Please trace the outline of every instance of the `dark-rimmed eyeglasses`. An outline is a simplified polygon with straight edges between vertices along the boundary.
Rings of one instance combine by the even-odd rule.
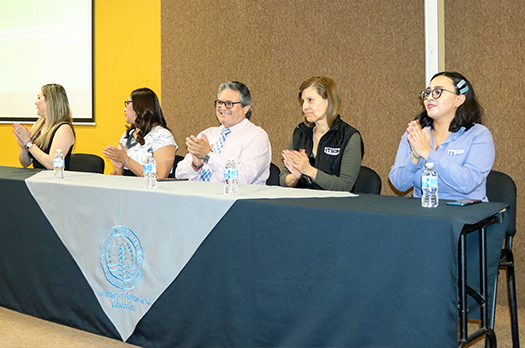
[[[218,108],[222,106],[224,106],[228,109],[232,109],[233,108],[235,104],[241,104],[241,102],[223,101],[219,100],[215,100],[214,103],[215,107]]]
[[[422,100],[426,100],[430,95],[431,94],[434,99],[439,99],[444,91],[447,92],[452,93],[456,95],[458,95],[456,92],[445,89],[441,87],[437,87],[439,88],[432,89],[428,88],[420,92],[420,97]]]
[[[124,103],[126,107],[131,103],[133,102],[131,101],[127,100],[125,101],[124,102]]]

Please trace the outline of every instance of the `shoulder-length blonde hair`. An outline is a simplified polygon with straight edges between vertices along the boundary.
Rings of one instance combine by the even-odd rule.
[[[70,106],[66,92],[63,86],[56,84],[47,84],[41,87],[42,94],[45,99],[47,107],[47,116],[45,117],[41,116],[33,126],[31,132],[31,139],[33,139],[36,145],[42,148],[47,148],[50,143],[52,134],[61,124],[66,123],[70,124],[73,130],[72,119],[72,115]],[[46,121],[47,117],[47,129],[41,133],[42,128]]]
[[[339,86],[330,77],[322,76],[315,76],[308,79],[302,83],[299,89],[298,99],[302,107],[303,104],[302,92],[309,87],[314,87],[319,95],[324,99],[328,100],[327,117],[328,125],[331,127],[334,121],[341,112],[341,102]],[[303,122],[310,127],[314,127],[315,124],[308,122],[306,117],[303,112]]]

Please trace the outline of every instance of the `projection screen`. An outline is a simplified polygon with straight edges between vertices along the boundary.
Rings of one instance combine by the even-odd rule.
[[[93,105],[93,0],[17,0],[15,1],[1,1],[0,6],[0,122],[5,123],[20,122],[29,123],[34,122],[37,118],[34,102],[41,86],[50,83],[58,83],[65,87],[72,109],[74,123],[94,123]]]

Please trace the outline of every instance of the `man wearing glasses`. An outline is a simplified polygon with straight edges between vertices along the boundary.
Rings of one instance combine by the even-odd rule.
[[[251,113],[251,95],[245,84],[235,81],[228,81],[219,86],[218,95],[215,101],[216,115],[222,126],[208,128],[196,136],[190,135],[186,140],[188,155],[177,165],[176,178],[185,178],[194,181],[224,182],[224,166],[229,158],[234,158],[238,167],[238,181],[242,184],[257,184],[264,185],[269,175],[269,168],[271,160],[271,147],[267,133],[261,128],[250,122]]]

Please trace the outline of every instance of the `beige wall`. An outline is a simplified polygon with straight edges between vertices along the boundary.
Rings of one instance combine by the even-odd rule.
[[[518,189],[517,222],[517,233],[513,249],[516,260],[518,304],[521,308],[525,306],[525,292],[520,290],[525,288],[525,245],[522,234],[525,230],[525,200],[521,193],[525,186],[525,173],[523,169],[525,154],[523,149],[525,142],[521,125],[525,116],[523,99],[525,63],[525,47],[524,43],[525,23],[525,3],[520,0],[502,0],[497,2],[485,0],[465,0],[461,1],[447,0],[445,4],[445,43],[446,69],[462,72],[472,83],[485,110],[483,122],[491,131],[495,142],[496,150],[495,170],[505,172],[515,180]],[[498,297],[499,302],[506,301],[505,289],[503,288]]]

